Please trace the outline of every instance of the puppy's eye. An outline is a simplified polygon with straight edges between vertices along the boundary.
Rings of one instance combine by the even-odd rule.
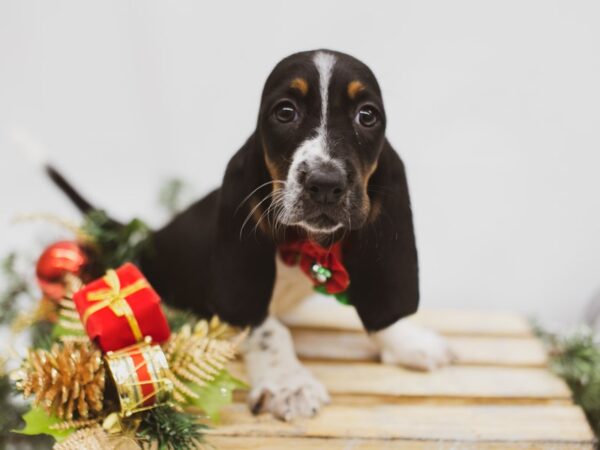
[[[361,126],[369,128],[374,126],[379,120],[377,111],[374,107],[370,106],[361,107],[356,116],[356,120]]]
[[[297,118],[298,114],[295,107],[292,103],[288,101],[284,101],[277,105],[274,111],[275,118],[282,123],[288,123],[293,121]]]

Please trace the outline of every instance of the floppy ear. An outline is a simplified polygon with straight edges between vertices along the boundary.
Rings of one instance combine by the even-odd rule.
[[[368,191],[371,201],[373,218],[362,229],[352,233],[344,252],[344,262],[350,274],[349,299],[356,309],[367,331],[377,331],[386,327],[406,316],[416,312],[419,300],[418,263],[409,194],[404,166],[397,154],[386,139],[379,161],[378,168],[369,181]]]
[[[242,326],[259,325],[267,316],[275,278],[275,245],[269,236],[257,230],[253,214],[259,214],[268,207],[269,200],[255,209],[259,201],[271,192],[272,186],[268,183],[271,179],[265,164],[262,148],[254,134],[231,160],[228,165],[218,199],[215,239],[212,248],[211,269],[213,277],[213,291],[210,296],[211,309],[224,320],[232,324]]]
[[[239,326],[258,325],[266,318],[275,276],[274,244],[261,232],[253,233],[255,222],[250,218],[246,226],[249,231],[240,238],[240,229],[251,211],[251,201],[244,202],[249,193],[270,179],[263,160],[262,150],[252,135],[230,161],[221,188],[211,193],[182,212],[163,228],[153,233],[152,244],[142,256],[140,263],[145,274],[166,302],[183,309],[189,309],[206,318],[216,314],[226,321]],[[270,189],[268,185],[257,191],[257,195],[267,195]]]

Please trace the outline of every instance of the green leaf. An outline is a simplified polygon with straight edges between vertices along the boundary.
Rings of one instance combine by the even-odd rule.
[[[338,302],[344,305],[351,305],[350,301],[347,295],[347,291],[341,292],[342,293],[333,294],[329,293],[326,288],[325,285],[314,285],[313,290],[323,295],[329,296],[333,296]]]
[[[72,433],[76,430],[72,429],[62,430],[56,430],[51,428],[52,426],[63,422],[63,420],[57,417],[48,415],[45,411],[37,407],[33,407],[30,411],[24,414],[22,418],[25,422],[25,428],[18,430],[11,430],[15,433],[26,435],[36,435],[43,434],[52,436],[58,442],[60,442],[68,437]]]
[[[199,394],[199,398],[192,401],[191,405],[199,408],[215,423],[220,420],[219,411],[226,405],[232,403],[233,397],[233,391],[237,389],[248,389],[248,385],[231,375],[227,370],[223,370],[207,385],[199,388],[198,386],[192,383],[187,385],[193,390]]]
[[[351,305],[350,301],[346,292],[346,291],[334,295],[336,296],[335,297],[339,303],[340,303],[347,306]]]

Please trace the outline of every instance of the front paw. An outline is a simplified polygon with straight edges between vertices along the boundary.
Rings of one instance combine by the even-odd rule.
[[[257,382],[252,388],[249,394],[248,401],[251,410],[255,415],[264,412],[271,412],[274,417],[286,421],[290,421],[297,417],[312,417],[320,410],[323,405],[329,403],[330,399],[326,389],[306,368],[299,366],[292,370],[279,373],[266,373],[263,379]]]
[[[455,359],[455,355],[445,339],[435,332],[412,323],[405,321],[401,321],[380,332],[375,337],[375,342],[379,345],[382,363],[393,365],[399,365],[418,370],[431,371],[451,364]]]

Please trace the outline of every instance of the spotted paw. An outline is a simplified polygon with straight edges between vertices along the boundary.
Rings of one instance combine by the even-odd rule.
[[[290,421],[298,417],[312,417],[320,410],[323,405],[329,402],[329,396],[324,386],[305,368],[297,365],[292,371],[273,371],[273,373],[265,373],[263,378],[252,389],[248,398],[249,407],[254,414],[258,414],[262,412],[271,412],[274,417],[286,421]]]

